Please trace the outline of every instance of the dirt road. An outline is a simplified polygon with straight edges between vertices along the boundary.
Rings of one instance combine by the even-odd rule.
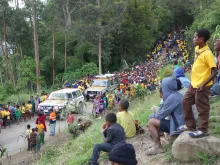
[[[27,122],[22,122],[18,125],[14,124],[11,125],[11,128],[9,128],[3,129],[1,134],[0,135],[0,144],[2,144],[4,148],[7,148],[7,152],[8,156],[11,156],[16,154],[22,151],[27,150],[27,140],[25,139],[26,129],[27,124],[30,124],[32,128],[37,126],[35,125],[36,117],[31,120]],[[65,121],[60,121],[58,120],[56,124],[56,134],[63,132],[66,130],[67,130],[67,122]],[[85,108],[85,115],[90,115],[92,110],[92,103],[87,103],[87,108]],[[47,119],[46,124],[47,128],[47,132],[45,134],[45,140],[47,140],[51,137],[49,135],[50,133],[49,122]]]

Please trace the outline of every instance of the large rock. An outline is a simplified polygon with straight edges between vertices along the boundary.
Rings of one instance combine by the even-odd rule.
[[[188,132],[184,132],[176,139],[172,146],[172,153],[175,158],[179,160],[186,161],[192,160],[197,158],[198,153],[201,152],[207,154],[213,154],[219,156],[220,156],[220,139],[216,138],[217,137],[209,136],[205,137],[196,139],[192,138],[188,135],[190,133]]]

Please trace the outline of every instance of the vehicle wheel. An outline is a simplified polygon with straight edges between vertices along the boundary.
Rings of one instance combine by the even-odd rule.
[[[81,101],[78,106],[78,113],[81,114],[83,113],[84,107],[83,103]]]

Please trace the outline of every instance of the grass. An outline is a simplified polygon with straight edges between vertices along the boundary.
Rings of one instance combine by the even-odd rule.
[[[217,156],[209,154],[199,153],[197,155],[197,160],[199,161],[204,165],[208,165],[217,164],[217,162],[216,162],[218,158]]]
[[[37,163],[37,165],[58,165],[62,164],[69,165],[82,165],[88,162],[91,156],[94,144],[102,142],[102,138],[100,133],[101,127],[104,123],[103,119],[99,120],[93,121],[92,127],[91,125],[86,132],[75,139],[72,139],[64,143],[61,147],[57,148],[56,148],[52,146],[47,146],[46,149],[46,153],[42,157]],[[129,110],[133,112],[135,116],[135,120],[139,120],[140,125],[145,126],[148,120],[148,116],[152,113],[151,110],[151,106],[159,104],[160,99],[157,93],[155,93],[141,100],[134,100],[131,104]]]

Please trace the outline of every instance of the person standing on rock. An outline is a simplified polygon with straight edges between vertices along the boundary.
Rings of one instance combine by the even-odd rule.
[[[208,135],[208,123],[210,110],[209,97],[210,93],[210,89],[213,84],[213,80],[217,74],[217,69],[215,60],[214,56],[207,43],[210,37],[210,32],[206,29],[200,29],[195,32],[193,41],[195,45],[195,60],[192,68],[191,79],[191,85],[188,89],[182,101],[184,115],[184,119],[187,127],[186,130],[192,131],[195,130],[197,131],[191,132],[188,134],[193,138],[200,138]],[[199,121],[198,126],[198,130],[196,130],[196,122],[193,115],[192,106],[195,103],[198,113],[198,117]]]
[[[163,105],[162,106],[158,112],[150,115],[148,125],[149,131],[154,142],[154,146],[148,150],[147,155],[152,155],[159,154],[163,152],[163,149],[160,140],[160,132],[164,132],[169,134],[171,136],[175,135],[174,133],[179,126],[185,124],[182,110],[182,106],[181,102],[183,97],[178,91],[182,88],[180,80],[177,79],[173,77],[168,77],[164,79],[163,78],[162,85]],[[166,116],[167,117],[170,116],[170,120],[166,120]]]

